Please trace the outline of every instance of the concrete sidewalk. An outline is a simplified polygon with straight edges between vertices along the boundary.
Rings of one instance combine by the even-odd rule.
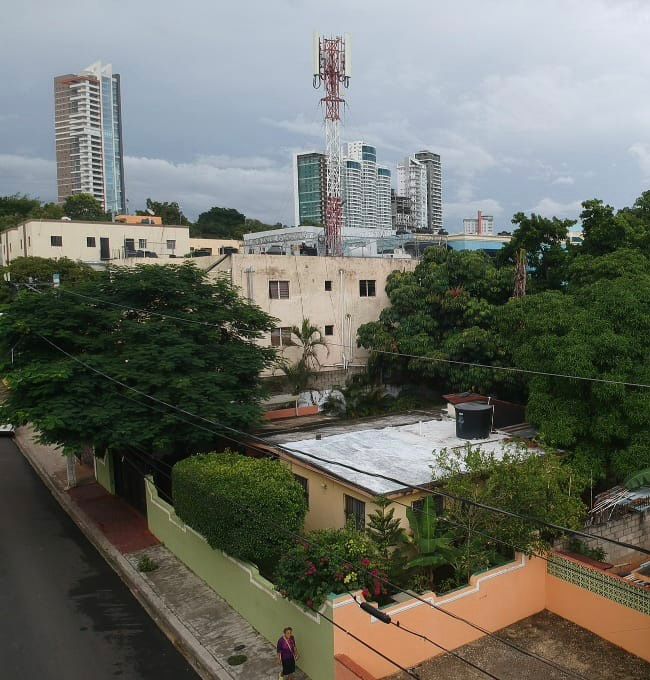
[[[134,595],[166,635],[184,655],[202,678],[216,678],[220,680],[270,680],[278,678],[279,668],[274,646],[253,629],[250,624],[150,534],[142,517],[123,501],[109,494],[95,482],[93,471],[82,465],[77,466],[78,486],[66,492],[66,462],[59,450],[38,444],[30,428],[19,428],[14,439],[23,454],[61,505],[126,584]],[[136,566],[144,555],[156,562],[157,570],[141,573]],[[231,665],[228,661],[240,654],[247,659],[238,665]],[[295,676],[299,680],[310,680],[299,671]]]

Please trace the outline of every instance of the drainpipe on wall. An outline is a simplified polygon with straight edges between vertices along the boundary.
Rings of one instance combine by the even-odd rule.
[[[345,305],[344,282],[344,273],[343,269],[339,269],[339,275],[340,279],[339,282],[341,314],[341,322],[340,331],[342,360],[343,370],[347,371],[348,360],[346,356],[345,329]]]
[[[254,282],[253,275],[255,272],[255,267],[249,267],[244,270],[247,276],[247,296],[250,302],[254,302]]]

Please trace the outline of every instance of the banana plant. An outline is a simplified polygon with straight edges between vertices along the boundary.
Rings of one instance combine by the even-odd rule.
[[[421,509],[408,508],[406,512],[412,534],[406,539],[415,556],[407,562],[406,568],[422,568],[432,585],[434,569],[450,563],[455,557],[457,550],[453,545],[451,537],[440,532],[438,525],[439,521],[431,495],[424,499]]]

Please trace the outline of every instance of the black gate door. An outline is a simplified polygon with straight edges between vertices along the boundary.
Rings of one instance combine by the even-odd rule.
[[[140,513],[146,516],[146,501],[144,476],[147,472],[143,469],[139,460],[135,460],[127,454],[121,454],[113,453],[115,486],[116,495],[122,498],[126,501]]]

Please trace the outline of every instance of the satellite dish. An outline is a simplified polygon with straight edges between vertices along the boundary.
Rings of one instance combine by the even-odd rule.
[[[155,212],[152,209],[148,208],[147,207],[146,212],[151,216],[155,216]]]

